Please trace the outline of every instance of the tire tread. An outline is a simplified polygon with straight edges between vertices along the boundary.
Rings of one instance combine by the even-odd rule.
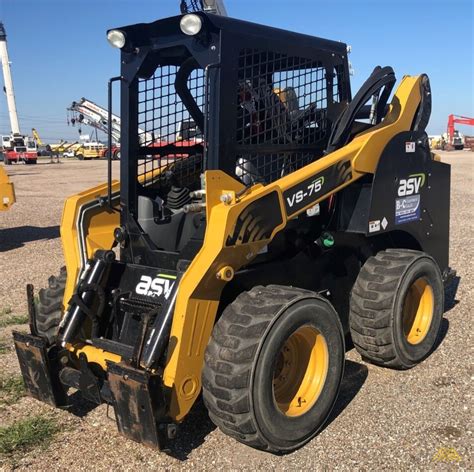
[[[35,324],[39,335],[47,339],[50,344],[54,342],[62,316],[62,305],[67,276],[65,267],[62,267],[58,276],[51,276],[48,281],[48,287],[40,289],[38,293],[38,298],[35,302],[36,312]]]
[[[363,266],[351,292],[350,303],[350,327],[352,339],[356,348],[363,358],[375,364],[396,369],[404,369],[411,367],[402,362],[397,354],[392,328],[393,308],[401,277],[410,265],[422,256],[427,256],[423,252],[406,249],[386,249],[369,258]]]
[[[278,452],[259,432],[251,410],[251,376],[253,359],[263,335],[271,322],[284,306],[295,299],[313,292],[297,288],[270,285],[268,286],[256,286],[249,291],[241,293],[224,311],[214,328],[205,356],[205,363],[202,376],[204,402],[209,411],[210,418],[223,432],[248,445],[260,449],[273,452]]]

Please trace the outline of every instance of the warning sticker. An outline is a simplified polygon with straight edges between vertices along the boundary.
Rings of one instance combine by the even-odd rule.
[[[401,224],[412,221],[418,220],[420,217],[420,194],[410,196],[403,198],[399,198],[395,200],[395,224]]]
[[[380,231],[380,220],[376,220],[372,221],[369,221],[369,233],[377,232]]]

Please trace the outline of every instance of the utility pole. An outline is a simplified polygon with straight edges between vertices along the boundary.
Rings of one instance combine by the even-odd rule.
[[[6,33],[3,23],[0,22],[0,56],[2,64],[4,83],[4,89],[7,99],[7,103],[11,127],[11,132],[14,134],[20,134],[20,130],[17,113],[10,66],[7,48]]]

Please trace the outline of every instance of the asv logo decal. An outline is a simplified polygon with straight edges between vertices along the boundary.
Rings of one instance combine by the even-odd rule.
[[[168,299],[175,283],[175,277],[173,277],[171,281],[169,278],[165,278],[161,277],[153,278],[149,276],[143,275],[137,285],[135,290],[137,294],[152,297],[159,297],[163,295],[165,299]]]
[[[425,173],[420,173],[418,174],[412,174],[406,179],[401,179],[399,183],[398,190],[398,196],[402,197],[403,196],[407,196],[419,193],[420,188],[424,186],[425,180]]]
[[[290,208],[296,203],[297,204],[303,201],[303,199],[317,193],[321,190],[324,183],[324,177],[319,177],[312,182],[307,186],[307,190],[300,190],[292,195],[291,197],[286,197],[287,201]]]

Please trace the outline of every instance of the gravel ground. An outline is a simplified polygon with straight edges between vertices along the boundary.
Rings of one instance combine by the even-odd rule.
[[[473,223],[473,152],[442,153],[443,160],[452,164],[451,233],[451,265],[459,275],[457,293],[449,301],[442,327],[442,339],[435,352],[422,364],[407,372],[392,371],[365,364],[354,349],[347,354],[347,366],[340,397],[328,425],[312,442],[294,453],[280,457],[253,450],[227,437],[213,426],[201,403],[197,404],[184,424],[170,454],[157,452],[123,438],[117,433],[112,412],[104,405],[94,409],[77,397],[69,411],[55,410],[27,397],[0,412],[0,427],[32,414],[46,413],[57,418],[61,425],[61,432],[45,451],[33,451],[21,457],[15,466],[22,470],[63,470],[67,468],[102,470],[170,469],[299,470],[355,470],[455,469],[473,470],[472,453],[472,415],[471,382],[474,377],[471,352],[472,346],[473,274],[470,264],[474,256],[472,245]],[[11,308],[14,314],[25,314],[24,286],[29,281],[41,288],[49,275],[57,272],[62,264],[59,225],[64,197],[103,181],[106,174],[106,163],[102,161],[86,162],[72,161],[57,165],[11,166],[8,171],[15,185],[18,203],[8,212],[0,214],[0,309]],[[0,355],[0,372],[18,373],[15,354],[11,351]],[[11,328],[4,328],[0,333],[0,340],[9,339]],[[11,465],[0,462],[0,470],[9,470]]]

